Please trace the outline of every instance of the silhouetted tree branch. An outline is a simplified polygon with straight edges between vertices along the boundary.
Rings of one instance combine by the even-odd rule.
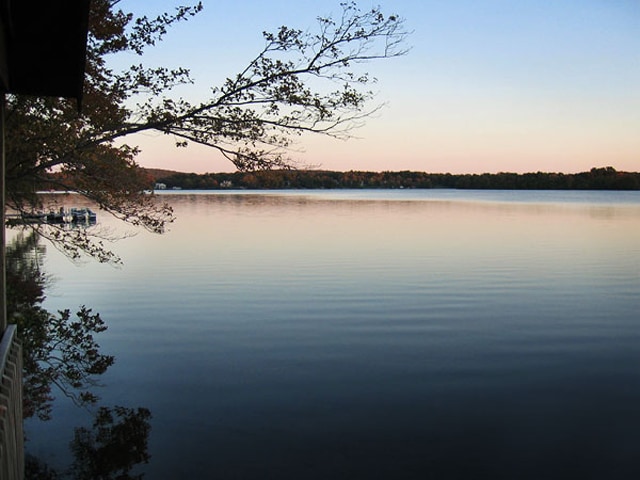
[[[177,7],[172,14],[137,18],[119,9],[119,0],[93,0],[91,4],[83,110],[78,116],[74,102],[61,99],[10,95],[7,99],[6,117],[7,141],[7,196],[9,206],[23,213],[42,207],[37,191],[50,188],[77,191],[106,211],[127,222],[159,232],[173,219],[172,209],[143,192],[154,183],[135,162],[139,149],[127,141],[132,134],[154,130],[174,137],[178,147],[194,143],[210,146],[232,162],[241,171],[296,167],[297,162],[288,155],[295,138],[308,133],[345,138],[380,106],[369,104],[375,95],[370,88],[375,79],[361,70],[364,63],[404,55],[407,33],[399,16],[383,14],[379,8],[360,10],[355,2],[343,3],[339,18],[319,17],[314,30],[300,30],[285,26],[274,32],[264,32],[264,46],[242,70],[211,90],[211,97],[198,103],[192,103],[173,94],[174,87],[194,82],[186,68],[150,67],[138,62],[121,71],[111,70],[108,60],[111,55],[124,54],[140,55],[160,42],[171,26],[195,15],[202,9],[202,4]],[[50,238],[67,245],[65,249],[73,256],[83,252],[109,262],[92,241],[90,232],[81,231],[72,236],[54,232],[48,228]]]

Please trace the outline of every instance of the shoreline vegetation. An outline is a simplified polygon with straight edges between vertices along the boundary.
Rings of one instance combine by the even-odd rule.
[[[594,167],[590,171],[572,174],[539,172],[521,174],[504,172],[498,173],[468,174],[432,173],[413,171],[385,171],[381,172],[355,171],[344,172],[321,170],[274,170],[250,172],[216,173],[195,174],[154,169],[145,169],[157,190],[168,189],[202,190],[239,189],[273,190],[282,189],[384,189],[407,188],[427,189],[435,188],[474,189],[558,190],[640,190],[640,172],[620,172],[609,166],[600,168]]]

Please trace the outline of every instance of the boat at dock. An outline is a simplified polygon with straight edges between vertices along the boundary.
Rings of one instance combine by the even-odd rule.
[[[31,223],[69,224],[77,224],[88,225],[95,224],[97,219],[97,214],[88,207],[80,207],[82,208],[73,207],[67,210],[62,207],[58,210],[54,210],[52,209],[47,212],[42,212],[22,213],[21,217],[23,221]]]

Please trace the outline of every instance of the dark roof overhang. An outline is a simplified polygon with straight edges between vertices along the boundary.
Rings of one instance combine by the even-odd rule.
[[[5,93],[74,98],[81,102],[85,65],[89,10],[90,0],[73,0],[34,2],[27,0],[0,0],[0,86]]]

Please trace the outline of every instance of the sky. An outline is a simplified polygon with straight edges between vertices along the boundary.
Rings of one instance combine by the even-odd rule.
[[[356,2],[363,10],[379,5],[384,13],[400,15],[411,34],[407,40],[408,55],[367,64],[366,70],[377,79],[375,103],[385,106],[347,141],[315,136],[301,138],[289,156],[298,162],[330,170],[413,170],[437,173],[555,172],[574,173],[608,165],[622,171],[640,171],[640,0],[372,0]],[[210,89],[242,70],[264,45],[262,32],[276,30],[281,24],[306,30],[315,27],[317,17],[342,12],[338,0],[203,0],[204,10],[187,22],[174,26],[160,43],[141,58],[145,64],[189,68],[196,84],[175,93],[194,101],[208,97]],[[234,167],[214,150],[196,145],[176,150],[170,137],[146,132],[126,140],[142,148],[138,160],[141,166],[199,173],[233,171]],[[120,7],[137,15],[155,15],[185,2],[165,0],[145,2],[122,0]],[[113,59],[116,65],[129,59]]]

